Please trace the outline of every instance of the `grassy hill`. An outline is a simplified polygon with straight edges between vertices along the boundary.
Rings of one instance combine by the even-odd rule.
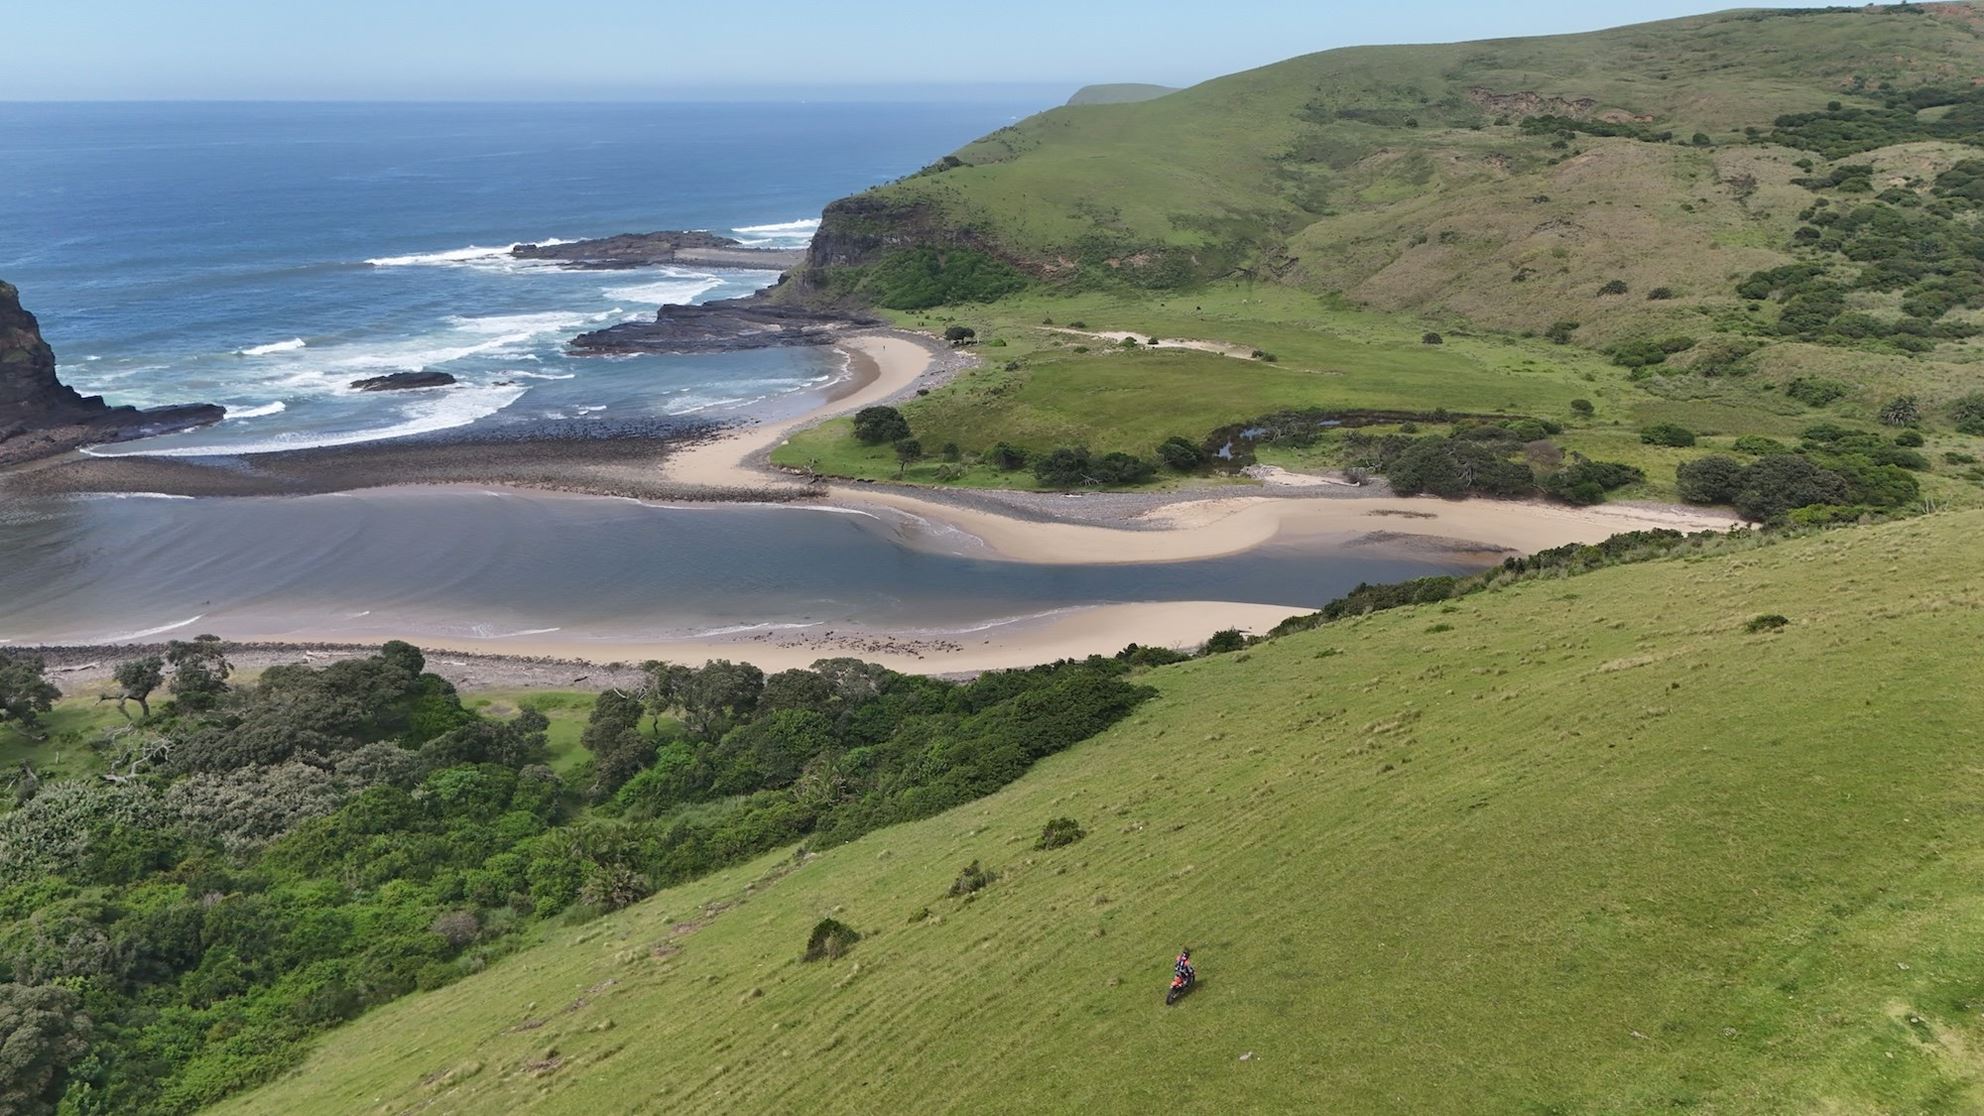
[[[1024,487],[1025,477],[978,464],[1002,440],[1042,454],[1081,436],[1095,449],[1149,455],[1164,436],[1197,439],[1275,407],[1529,413],[1567,426],[1561,449],[1654,468],[1645,482],[1614,495],[1672,498],[1674,465],[1748,434],[1783,439],[1826,421],[1878,432],[1882,409],[1906,397],[1930,443],[1916,469],[1934,501],[1974,499],[1984,421],[1963,422],[1957,408],[1984,388],[1984,245],[1975,242],[1984,167],[1983,7],[1963,3],[1794,11],[1737,11],[1578,35],[1420,46],[1361,47],[1305,56],[1139,103],[1065,106],[996,131],[904,179],[830,205],[806,266],[780,295],[876,302],[912,326],[972,325],[993,370],[911,406],[912,427],[927,449],[954,442],[953,460],[928,459],[911,479]],[[779,458],[853,476],[895,476],[890,448],[862,449],[839,426],[808,437]],[[1064,328],[1079,321],[1093,331],[1200,341],[1278,356],[1277,369],[1240,371],[1206,353],[1128,354]],[[1719,439],[1683,454],[1639,452],[1639,428],[1670,422]],[[1565,412],[1572,398],[1597,403],[1595,414]]]
[[[1130,103],[1153,99],[1178,91],[1174,87],[1145,83],[1110,83],[1087,85],[1076,91],[1067,101],[1067,105],[1094,105]]]
[[[1160,693],[1119,727],[1046,761],[993,797],[815,855],[775,854],[583,926],[446,989],[401,1000],[337,1032],[292,1076],[217,1109],[223,1113],[807,1111],[1146,1111],[1971,1112],[1984,1103],[1984,957],[1977,952],[1984,776],[1976,761],[1984,694],[1969,678],[1984,611],[1984,513],[1956,513],[1559,578],[1368,616],[1144,676]],[[808,929],[830,915],[865,935],[841,960],[802,964]],[[1190,943],[1204,984],[1178,1008],[1158,1003],[1171,954]],[[1076,817],[1087,839],[1049,852],[1032,848],[1045,821]],[[998,878],[967,901],[946,896],[962,865],[978,860]],[[1782,629],[1747,630],[1764,613],[1788,617]]]

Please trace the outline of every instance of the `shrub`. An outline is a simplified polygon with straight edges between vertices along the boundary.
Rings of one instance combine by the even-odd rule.
[[[1160,459],[1169,467],[1180,472],[1191,472],[1201,467],[1205,461],[1205,455],[1196,444],[1180,436],[1173,436],[1166,439],[1158,448],[1157,452]]]
[[[993,447],[988,456],[993,465],[1001,471],[1011,471],[1021,468],[1027,463],[1028,455],[1024,449],[1002,441]]]
[[[959,876],[950,887],[948,893],[952,897],[960,897],[972,894],[991,884],[997,878],[994,873],[984,868],[979,860],[974,860],[963,868]]]
[[[1669,423],[1659,423],[1642,429],[1639,440],[1644,444],[1674,447],[1688,447],[1696,444],[1696,435],[1690,430],[1677,424]]]
[[[1782,443],[1768,437],[1757,435],[1743,435],[1734,440],[1733,447],[1737,452],[1759,456],[1790,452],[1789,447]]]
[[[1612,296],[1623,295],[1628,292],[1628,285],[1623,279],[1615,278],[1608,281],[1600,287],[1597,293],[1601,296]]]
[[[1662,339],[1643,339],[1627,342],[1614,346],[1611,351],[1613,363],[1622,367],[1639,368],[1664,363],[1670,355],[1693,348],[1696,343],[1694,337],[1676,336]]]
[[[1925,444],[1924,436],[1920,432],[1913,430],[1906,430],[1894,436],[1894,444],[1901,447],[1918,448]]]
[[[1868,457],[1877,465],[1889,465],[1911,470],[1922,471],[1929,469],[1930,465],[1928,459],[1913,449],[1897,445],[1876,448]]]
[[[1670,287],[1660,286],[1650,290],[1646,296],[1649,301],[1659,301],[1670,300],[1676,296],[1674,292]]]
[[[1882,406],[1878,414],[1878,421],[1884,425],[1900,427],[1915,426],[1921,419],[1919,404],[1914,396],[1903,395],[1890,400]]]
[[[970,249],[939,249],[922,247],[901,250],[890,254],[868,269],[862,284],[877,305],[899,310],[919,310],[947,304],[994,301],[1028,286],[1024,275],[1002,262]]]
[[[1761,614],[1746,622],[1745,630],[1750,633],[1757,633],[1777,630],[1787,626],[1789,622],[1787,618],[1780,614]]]
[[[1808,377],[1797,377],[1785,386],[1785,394],[1791,398],[1812,407],[1823,407],[1848,394],[1849,386],[1836,380]]]
[[[862,936],[850,927],[832,918],[825,918],[818,922],[811,932],[802,960],[807,962],[836,959],[846,954]]]
[[[1428,331],[1423,334],[1421,339],[1423,344],[1432,345],[1438,345],[1443,344],[1443,336],[1437,332]]]
[[[1979,460],[1976,456],[1966,453],[1955,451],[1948,451],[1943,454],[1943,458],[1946,463],[1953,465],[1964,465],[1977,464]]]
[[[1580,322],[1568,320],[1560,320],[1555,322],[1544,332],[1544,336],[1553,343],[1561,345],[1568,344],[1572,335],[1580,326]]]
[[[1949,406],[1948,410],[1956,430],[1961,433],[1973,435],[1984,435],[1984,393],[1971,393],[1952,402]]]
[[[1847,484],[1843,477],[1796,453],[1764,456],[1746,468],[1731,502],[1747,518],[1763,521],[1779,518],[1792,509],[1814,504],[1838,504],[1847,502]]]
[[[1274,363],[1278,361],[1278,357],[1274,353],[1259,349],[1252,350],[1252,358],[1267,363]]]
[[[1202,645],[1201,652],[1208,655],[1237,651],[1245,648],[1247,644],[1246,636],[1238,630],[1229,628],[1215,633]]]
[[[1047,822],[1035,846],[1038,850],[1048,850],[1072,844],[1086,837],[1085,831],[1075,819],[1068,817],[1059,817]]]
[[[1077,319],[1069,322],[1068,327],[1072,329],[1081,330],[1085,330],[1088,328],[1087,323],[1083,320]]]
[[[1551,496],[1574,504],[1589,505],[1603,502],[1606,492],[1644,480],[1644,473],[1635,467],[1618,463],[1600,462],[1580,458],[1571,465],[1550,474],[1542,480],[1541,487]]]
[[[896,408],[888,406],[872,406],[861,410],[854,416],[853,429],[855,437],[864,444],[873,445],[896,442],[911,436],[911,430],[907,421]]]
[[[1570,401],[1569,408],[1573,413],[1582,417],[1591,417],[1595,412],[1595,406],[1589,399],[1579,398]]]
[[[976,335],[975,328],[954,324],[947,327],[943,332],[943,338],[953,344],[974,339]]]
[[[1677,490],[1684,501],[1700,504],[1720,504],[1730,502],[1738,489],[1745,465],[1734,458],[1722,455],[1711,455],[1679,464],[1676,469]]]
[[[1121,348],[1128,349],[1135,349],[1139,347],[1139,342],[1133,337],[1125,337],[1118,343]]]

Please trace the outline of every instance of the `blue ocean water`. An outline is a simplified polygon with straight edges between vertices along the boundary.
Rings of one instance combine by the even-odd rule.
[[[66,382],[116,403],[223,402],[231,414],[219,427],[100,450],[109,453],[255,452],[547,420],[584,423],[678,415],[730,416],[818,384],[838,371],[832,354],[815,351],[607,358],[567,357],[563,343],[580,331],[652,314],[658,305],[736,296],[771,282],[769,273],[662,268],[609,272],[575,271],[508,258],[510,244],[676,228],[707,229],[770,246],[804,245],[827,201],[911,171],[972,138],[1044,106],[1033,104],[168,104],[0,104],[0,277],[16,284],[44,327]],[[454,373],[460,387],[383,395],[351,392],[352,379],[426,368]]]

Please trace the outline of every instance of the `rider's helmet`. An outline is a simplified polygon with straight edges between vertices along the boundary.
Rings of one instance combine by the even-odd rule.
[[[1191,954],[1188,947],[1181,950],[1181,959],[1189,960]]]

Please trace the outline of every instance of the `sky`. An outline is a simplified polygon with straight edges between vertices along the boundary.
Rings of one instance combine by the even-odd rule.
[[[1304,53],[1355,44],[1442,41],[1580,31],[1737,6],[1712,0],[1505,0],[1400,0],[1390,3],[1332,0],[598,0],[17,0],[0,19],[0,34],[11,42],[0,70],[0,100],[374,100],[917,99],[1067,91],[1090,82],[1138,81],[1184,85]],[[1742,6],[1792,6],[1813,0],[1749,0]]]

